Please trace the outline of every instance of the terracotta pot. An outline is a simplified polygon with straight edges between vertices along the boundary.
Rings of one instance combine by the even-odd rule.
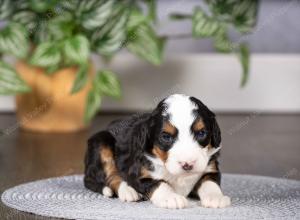
[[[75,94],[70,94],[76,74],[77,68],[73,67],[62,69],[48,76],[43,69],[31,66],[24,62],[19,61],[16,65],[16,69],[20,75],[28,84],[32,89],[32,92],[16,96],[17,117],[21,128],[28,130],[40,132],[68,132],[77,131],[86,128],[87,126],[84,122],[84,114],[87,95],[91,85],[91,81],[90,76],[88,82],[84,88],[79,92]],[[89,72],[89,76],[93,75],[94,68],[91,65]]]

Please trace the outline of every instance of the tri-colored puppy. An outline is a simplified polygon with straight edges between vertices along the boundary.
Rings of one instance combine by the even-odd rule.
[[[84,181],[85,187],[93,191],[101,193],[106,197],[118,196],[120,200],[130,202],[136,201],[142,198],[150,200],[155,206],[166,208],[183,208],[188,206],[187,196],[195,196],[201,200],[202,207],[220,208],[230,206],[230,198],[223,195],[220,186],[221,175],[218,168],[218,159],[221,140],[221,133],[214,114],[200,101],[196,98],[183,95],[174,94],[161,101],[153,112],[133,116],[127,119],[112,122],[107,129],[96,134],[88,140],[88,147],[85,160],[85,174]]]

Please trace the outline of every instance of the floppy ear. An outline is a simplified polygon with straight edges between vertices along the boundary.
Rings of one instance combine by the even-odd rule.
[[[147,117],[147,118],[142,119],[138,122],[134,126],[129,134],[127,145],[129,152],[128,151],[127,163],[127,167],[129,168],[127,172],[129,176],[134,177],[138,177],[142,166],[143,166],[145,162],[144,155],[146,150],[151,147],[152,140],[151,127],[151,117]]]
[[[205,105],[198,99],[194,97],[191,97],[191,101],[192,101],[198,106],[198,110],[201,116],[202,115],[206,115],[211,126],[211,131],[212,133],[211,138],[211,142],[212,146],[216,148],[219,147],[219,146],[221,142],[221,132],[215,117],[215,114]]]
[[[190,100],[195,103],[198,107],[198,109],[199,113],[203,115],[204,114],[211,118],[216,116],[215,115],[206,105],[205,105],[198,99],[194,97],[190,97]]]
[[[212,131],[211,142],[212,146],[216,148],[220,146],[221,140],[221,132],[218,124],[215,117],[212,117],[211,119],[212,127]]]

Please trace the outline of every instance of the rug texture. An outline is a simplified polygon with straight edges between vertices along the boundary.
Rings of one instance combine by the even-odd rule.
[[[171,210],[154,207],[149,201],[144,202],[124,203],[116,199],[105,198],[99,194],[86,190],[83,185],[83,175],[77,175],[54,178],[23,184],[7,190],[1,196],[2,202],[8,206],[15,209],[40,215],[45,216],[57,217],[71,219],[112,219],[116,220],[127,219],[185,219],[189,220],[210,219],[300,219],[300,181],[257,176],[223,174],[222,187],[225,194],[229,195],[232,199],[232,207],[221,209],[212,209],[199,207],[199,201],[190,201],[190,207],[185,209],[177,210]]]

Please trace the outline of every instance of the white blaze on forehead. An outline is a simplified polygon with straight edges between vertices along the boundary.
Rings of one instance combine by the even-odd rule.
[[[194,121],[195,117],[192,111],[198,107],[191,101],[189,96],[184,95],[180,94],[175,94],[170,96],[165,100],[166,105],[167,103],[167,108],[165,114],[169,114],[171,124],[178,128],[182,128],[186,129],[190,127]]]
[[[193,171],[196,173],[202,173],[205,169],[209,160],[209,156],[206,148],[201,148],[198,143],[195,139],[191,131],[191,127],[196,118],[195,112],[193,111],[197,109],[197,105],[191,101],[189,96],[175,94],[168,97],[165,101],[166,106],[165,115],[169,115],[169,119],[170,123],[178,129],[178,135],[175,142],[173,143],[171,148],[168,151],[168,157],[165,165],[167,170],[173,175],[179,175],[185,172],[182,168],[181,163],[185,162],[189,163],[193,162],[194,166]]]

